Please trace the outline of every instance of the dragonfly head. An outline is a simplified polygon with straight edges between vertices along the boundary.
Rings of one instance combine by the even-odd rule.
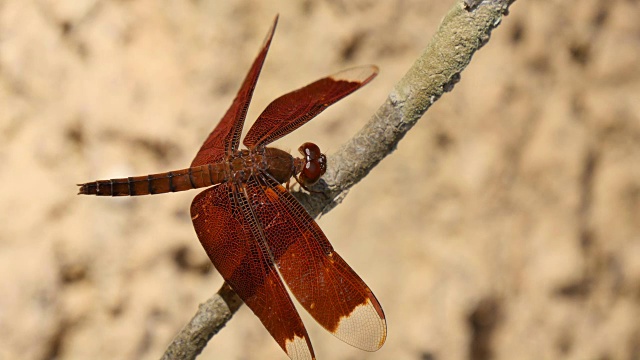
[[[322,153],[317,145],[313,143],[308,142],[301,145],[298,150],[304,157],[304,163],[300,170],[299,168],[300,173],[298,177],[298,180],[302,186],[308,186],[312,185],[318,181],[322,175],[326,172],[327,164],[326,156]]]

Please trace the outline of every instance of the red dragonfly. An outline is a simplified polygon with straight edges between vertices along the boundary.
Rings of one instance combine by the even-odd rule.
[[[231,106],[204,143],[188,169],[150,175],[98,181],[80,184],[79,194],[106,196],[132,196],[173,192],[205,187],[210,187],[198,194],[191,204],[191,217],[198,237],[212,262],[225,280],[257,316],[276,341],[291,359],[315,359],[309,337],[284,284],[317,322],[339,339],[362,350],[375,351],[382,346],[386,337],[386,320],[381,306],[367,285],[335,251],[317,224],[287,189],[292,176],[304,189],[316,182],[326,171],[326,158],[314,143],[305,143],[298,149],[304,158],[295,158],[289,153],[266,145],[286,135],[306,123],[332,104],[368,83],[377,75],[377,66],[365,66],[349,69],[321,79],[278,98],[268,105],[244,138],[245,150],[238,150],[240,137],[250,100],[272,39],[277,22],[277,16],[261,49]]]

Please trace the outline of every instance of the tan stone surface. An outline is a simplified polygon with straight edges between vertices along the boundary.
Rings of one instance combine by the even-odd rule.
[[[334,106],[308,125],[276,144],[294,150],[302,141],[314,141],[329,153],[363,125],[428,41],[452,1],[232,1],[0,0],[0,355],[0,359],[156,359],[199,304],[219,288],[222,279],[211,267],[195,236],[187,211],[194,192],[139,198],[118,199],[75,196],[77,183],[95,179],[146,174],[185,167],[230,103],[275,14],[280,12],[280,23],[250,110],[249,125],[272,98],[328,74],[356,64],[376,63],[382,74],[365,88]],[[333,211],[319,221],[334,246],[375,291],[388,317],[389,337],[381,351],[369,354],[342,344],[311,321],[306,322],[319,359],[640,359],[640,2],[631,0],[587,1],[518,0],[486,46],[475,57],[452,93],[444,95],[391,154]],[[247,308],[243,308],[202,354],[202,359],[285,359],[282,352]]]

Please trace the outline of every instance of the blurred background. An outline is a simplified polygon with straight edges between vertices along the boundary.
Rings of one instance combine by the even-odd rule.
[[[76,183],[185,168],[231,102],[276,13],[281,17],[247,120],[248,126],[272,99],[316,79],[354,65],[375,63],[382,71],[372,83],[338,103],[304,127],[274,144],[293,151],[304,141],[316,142],[330,155],[368,120],[425,46],[454,1],[407,0],[392,2],[365,0],[298,1],[0,0],[0,355],[0,359],[156,359],[199,306],[223,284],[198,242],[188,212],[195,191],[140,198],[76,197]],[[377,353],[367,353],[343,344],[304,316],[318,359],[631,359],[640,357],[640,0],[519,0],[466,70],[454,90],[438,101],[392,153],[353,190],[342,204],[318,221],[335,247],[370,286],[382,304],[388,320],[388,342]],[[244,306],[203,352],[201,359],[286,359],[284,354],[249,310]]]

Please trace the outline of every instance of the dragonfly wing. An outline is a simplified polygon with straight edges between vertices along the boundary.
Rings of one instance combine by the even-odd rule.
[[[191,164],[192,167],[213,163],[221,160],[238,149],[239,141],[249,105],[260,73],[270,45],[277,23],[278,17],[276,17],[268,33],[260,51],[253,63],[243,82],[241,87],[227,112],[205,141]]]
[[[351,345],[367,351],[374,351],[380,348],[386,339],[386,321],[381,307],[371,290],[343,259],[335,251],[317,224],[308,214],[302,206],[285,188],[269,177],[262,174],[259,185],[247,184],[248,193],[252,196],[251,202],[255,204],[254,210],[257,218],[261,220],[265,239],[279,271],[290,290],[301,304],[324,328],[343,341]]]
[[[306,86],[279,97],[268,105],[248,132],[243,141],[244,145],[250,149],[270,143],[288,134],[306,123],[332,104],[343,98],[371,81],[377,75],[378,67],[371,65],[349,69],[318,80]]]
[[[191,216],[198,237],[214,265],[225,280],[256,315],[281,347],[291,359],[314,359],[313,350],[306,330],[289,296],[263,241],[256,237],[257,223],[243,188],[233,188],[227,182],[208,189],[197,195],[191,206]]]

